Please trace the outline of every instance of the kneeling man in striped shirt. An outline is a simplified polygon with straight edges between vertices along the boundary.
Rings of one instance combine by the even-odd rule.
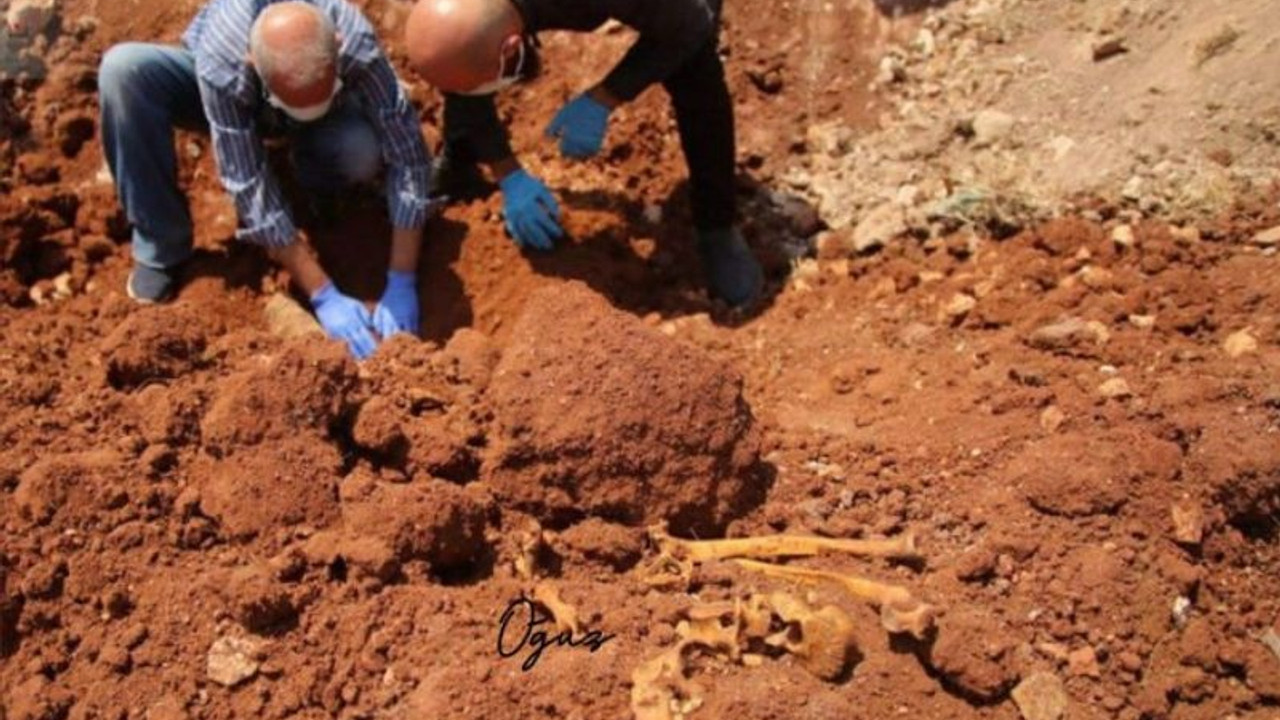
[[[429,158],[417,118],[364,15],[346,0],[213,0],[203,7],[184,35],[181,47],[129,42],[114,46],[104,56],[98,77],[104,150],[121,202],[132,225],[133,268],[127,284],[128,295],[141,302],[161,302],[173,295],[178,271],[192,253],[192,220],[178,183],[173,133],[175,127],[209,131],[223,186],[232,197],[238,214],[237,239],[263,245],[309,297],[320,323],[331,336],[343,340],[358,358],[371,354],[378,340],[399,332],[417,333],[419,322],[416,271],[423,227],[428,214]],[[373,311],[337,289],[298,231],[266,156],[263,138],[286,138],[300,187],[320,196],[383,176],[393,233],[386,289]]]

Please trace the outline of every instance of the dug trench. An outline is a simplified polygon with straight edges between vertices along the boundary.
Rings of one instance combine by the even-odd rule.
[[[865,123],[871,98],[803,87],[809,71],[758,3],[743,3],[728,16],[729,69],[747,142],[742,192],[748,236],[770,269],[770,300],[754,314],[736,317],[700,293],[675,142],[661,97],[648,96],[615,127],[609,158],[586,168],[563,168],[536,141],[537,125],[589,72],[573,69],[516,92],[515,136],[570,203],[570,241],[553,256],[522,255],[501,232],[496,197],[452,207],[429,228],[422,276],[424,339],[393,338],[363,365],[308,332],[273,333],[263,307],[284,286],[258,253],[230,242],[234,221],[218,190],[205,139],[179,136],[201,251],[175,303],[144,309],[123,297],[128,238],[83,119],[93,117],[92,69],[105,46],[125,37],[175,38],[196,3],[173,3],[145,18],[114,6],[69,2],[63,12],[98,24],[70,23],[50,47],[47,78],[3,84],[2,100],[25,113],[5,123],[6,195],[0,201],[0,528],[0,718],[638,717],[845,718],[1271,718],[1280,706],[1280,661],[1263,641],[1280,614],[1280,442],[1280,261],[1255,239],[1280,222],[1274,196],[1244,200],[1216,220],[1127,222],[1120,207],[1099,200],[1087,213],[1003,233],[903,239],[872,253],[789,262],[787,243],[805,217],[765,200],[774,161],[800,143],[780,108],[806,100],[817,119]],[[379,199],[357,196],[335,221],[309,224],[341,285],[376,298],[385,231]],[[784,536],[842,539],[915,538],[906,558],[795,550],[746,561],[670,540]],[[931,611],[915,635],[885,621],[897,587]],[[574,637],[574,645],[521,643],[531,611],[554,618],[535,630]],[[847,47],[826,60],[865,80],[874,54]],[[877,581],[874,602],[814,573]],[[588,65],[607,64],[626,39],[612,32]],[[554,41],[546,52],[557,67],[583,48]],[[362,4],[377,22],[394,23],[394,4]],[[861,5],[847,20],[876,43]],[[421,94],[426,132],[435,132],[435,104]]]

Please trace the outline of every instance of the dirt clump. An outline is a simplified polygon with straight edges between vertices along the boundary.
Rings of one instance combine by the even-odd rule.
[[[372,483],[359,499],[344,500],[342,531],[351,537],[374,538],[388,548],[402,565],[417,562],[425,563],[426,572],[436,575],[467,572],[476,569],[490,552],[485,533],[490,510],[481,494],[445,481],[429,479],[406,484]]]
[[[101,348],[108,383],[115,389],[126,390],[135,388],[151,382],[160,382],[178,377],[201,366],[208,336],[218,330],[210,327],[206,317],[190,305],[179,304],[171,306],[144,308],[132,314],[103,341]]]
[[[40,460],[22,473],[12,498],[18,517],[32,525],[48,525],[56,520],[59,527],[74,527],[82,523],[94,524],[97,520],[96,511],[120,508],[128,499],[122,487],[123,460],[117,452],[109,450],[91,451],[50,456]]]
[[[1272,437],[1261,435],[1229,435],[1216,428],[1208,428],[1189,457],[1189,473],[1203,485],[1225,514],[1227,522],[1249,537],[1260,539],[1275,538],[1280,532],[1280,475],[1280,444]]]
[[[10,589],[10,570],[4,558],[0,557],[0,657],[9,655],[16,649],[18,642],[18,625],[22,607],[21,598],[17,596],[16,589]]]
[[[251,366],[222,381],[202,422],[201,431],[206,451],[219,456],[262,443],[279,441],[300,435],[325,439],[350,411],[350,397],[357,381],[356,366],[338,343],[293,342],[273,357],[253,357],[246,363]]]
[[[1032,444],[1010,464],[1009,474],[1014,486],[1022,488],[1029,503],[1043,514],[1080,517],[1114,512],[1125,504],[1143,481],[1170,481],[1179,470],[1180,454],[1177,445],[1149,438],[1121,436],[1109,433],[1094,433],[1090,441],[1082,443],[1079,437],[1057,435]]]
[[[624,572],[635,566],[642,556],[645,546],[646,535],[643,529],[610,522],[597,518],[588,518],[555,535],[552,547],[566,562],[604,567],[619,572]]]
[[[494,375],[488,394],[496,418],[486,470],[497,496],[552,522],[586,514],[632,524],[670,521],[673,531],[713,533],[743,509],[742,502],[758,494],[760,480],[753,472],[759,451],[754,419],[742,394],[740,377],[695,348],[676,342],[613,307],[579,283],[535,291],[529,298]]]
[[[947,616],[940,624],[937,638],[928,652],[929,663],[957,693],[978,702],[989,703],[1001,699],[1018,679],[1012,659],[1014,643],[1002,633],[997,622],[987,616],[971,612],[960,612]]]
[[[202,458],[193,472],[199,478],[198,501],[200,512],[217,522],[227,539],[246,540],[265,534],[273,538],[275,534],[294,526],[322,528],[338,517],[336,478],[341,475],[342,459],[335,447],[306,436],[291,439],[285,438],[238,450],[232,458]]]
[[[356,415],[352,431],[353,441],[379,464],[389,466],[411,477],[423,474],[464,483],[476,478],[480,463],[480,448],[484,445],[486,413],[479,399],[496,359],[496,352],[486,337],[474,331],[461,331],[442,350],[433,345],[395,336],[383,345],[367,366],[368,379],[363,388],[367,398]]]

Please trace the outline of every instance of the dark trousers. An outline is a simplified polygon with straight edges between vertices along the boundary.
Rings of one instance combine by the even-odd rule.
[[[736,209],[735,186],[735,129],[732,101],[727,87],[723,65],[718,54],[718,41],[712,38],[662,84],[672,99],[683,150],[690,175],[690,186],[694,225],[700,231],[728,228],[734,224]]]

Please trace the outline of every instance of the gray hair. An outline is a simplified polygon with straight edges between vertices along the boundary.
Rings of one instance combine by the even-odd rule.
[[[300,0],[292,0],[288,2],[270,4],[256,19],[250,32],[250,51],[258,75],[265,80],[287,76],[289,85],[306,86],[318,81],[335,63],[339,51],[334,23],[327,14],[316,6]],[[263,27],[267,18],[286,9],[304,12],[314,19],[305,41],[291,47],[280,47],[263,39]]]

